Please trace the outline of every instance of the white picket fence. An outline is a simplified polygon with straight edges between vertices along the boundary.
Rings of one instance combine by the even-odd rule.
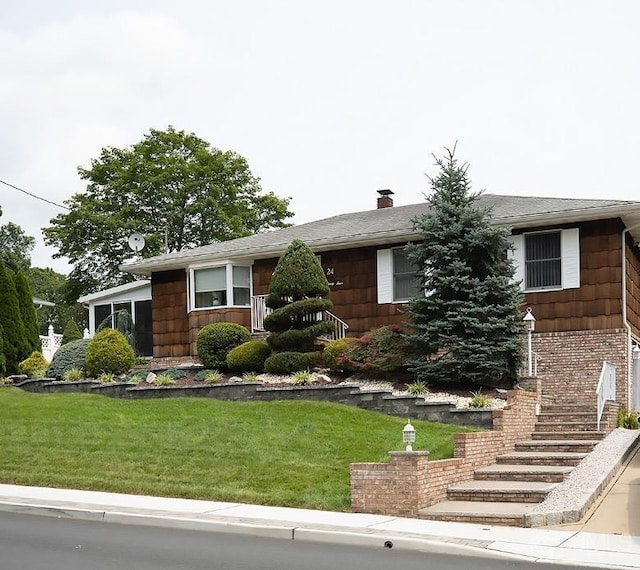
[[[54,333],[54,329],[52,325],[49,325],[47,335],[40,335],[41,348],[44,358],[50,363],[53,357],[53,356],[61,345],[63,336],[62,334]],[[84,338],[89,338],[89,331],[85,327],[84,334]]]

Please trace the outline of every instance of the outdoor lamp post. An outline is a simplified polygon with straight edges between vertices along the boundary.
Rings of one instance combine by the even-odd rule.
[[[536,320],[532,312],[531,306],[529,307],[523,319],[525,324],[528,336],[528,373],[529,377],[533,377],[533,369],[532,346],[532,333],[535,329],[535,322]]]
[[[411,424],[409,419],[407,423],[403,429],[403,442],[407,444],[406,447],[406,451],[409,452],[413,451],[412,445],[415,441],[416,436],[414,427]]]

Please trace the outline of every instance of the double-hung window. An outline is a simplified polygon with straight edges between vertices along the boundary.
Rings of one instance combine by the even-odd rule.
[[[377,281],[378,303],[406,302],[420,293],[420,283],[416,273],[416,269],[406,258],[404,247],[382,249],[377,251]]]
[[[579,228],[566,229],[525,233],[511,236],[514,249],[508,253],[513,260],[515,267],[515,279],[521,282],[522,290],[534,292],[538,291],[572,289],[580,287],[580,255]]]
[[[420,285],[416,273],[416,268],[411,264],[407,258],[403,248],[395,248],[392,250],[393,258],[393,298],[394,302],[406,301],[418,295]]]
[[[234,306],[249,306],[251,295],[251,267],[235,265],[228,263],[220,266],[201,268],[192,268],[189,272],[189,290],[190,308],[199,309]]]

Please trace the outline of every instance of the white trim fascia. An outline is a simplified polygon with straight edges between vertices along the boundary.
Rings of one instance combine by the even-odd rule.
[[[151,285],[151,281],[147,279],[143,280],[139,280],[93,293],[78,298],[78,303],[87,303],[107,297],[111,297],[111,296],[145,287]]]

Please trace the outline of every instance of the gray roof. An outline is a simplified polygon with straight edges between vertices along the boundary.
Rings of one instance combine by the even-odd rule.
[[[190,265],[226,260],[241,261],[280,256],[293,239],[301,239],[316,252],[362,246],[387,244],[419,239],[420,235],[414,231],[412,221],[416,217],[429,211],[426,201],[422,203],[343,214],[324,219],[177,252],[157,256],[121,265],[121,270],[149,276],[152,272],[184,268]],[[533,197],[481,194],[479,202],[481,206],[492,208],[492,219],[495,224],[521,228],[620,217],[628,227],[640,223],[640,202],[629,201]]]

